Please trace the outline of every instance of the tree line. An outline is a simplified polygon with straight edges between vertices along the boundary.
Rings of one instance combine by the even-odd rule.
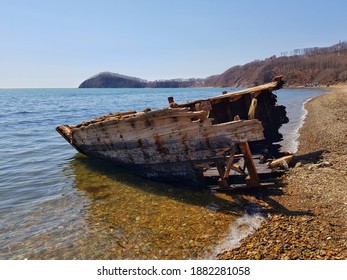
[[[343,52],[347,52],[347,41],[340,41],[340,42],[331,46],[327,47],[313,47],[309,48],[295,49],[289,52],[288,51],[282,52],[281,53],[281,57],[286,56],[307,56],[322,55],[336,53]]]

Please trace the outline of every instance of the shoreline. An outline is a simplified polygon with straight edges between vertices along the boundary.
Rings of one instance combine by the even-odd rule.
[[[304,125],[305,124],[305,120],[307,116],[308,112],[305,106],[307,106],[305,105],[313,99],[314,98],[309,98],[303,102],[301,109],[303,111],[303,115],[301,116],[299,120],[299,124],[297,128],[295,129],[293,133],[294,135],[292,146],[292,147],[293,150],[288,151],[294,154],[298,152],[299,146],[300,131]]]
[[[296,154],[294,164],[280,180],[280,187],[259,190],[243,194],[244,199],[259,204],[262,213],[268,217],[257,229],[254,234],[249,236],[242,240],[237,248],[226,251],[218,256],[219,259],[287,259],[292,260],[299,259],[303,260],[316,259],[347,259],[347,202],[343,199],[347,197],[347,147],[347,113],[345,109],[347,105],[347,85],[338,85],[329,87],[329,92],[324,93],[305,102],[305,108],[307,113],[299,132],[298,152]]]
[[[312,100],[314,98],[308,98],[302,105],[302,110],[304,111],[303,115],[300,119],[300,123],[298,128],[296,129],[294,133],[295,134],[295,138],[294,140],[295,142],[294,147],[295,145],[295,149],[294,153],[297,153],[299,148],[300,140],[300,131],[303,127],[305,123],[306,118],[308,113],[308,110],[306,108],[306,104]]]

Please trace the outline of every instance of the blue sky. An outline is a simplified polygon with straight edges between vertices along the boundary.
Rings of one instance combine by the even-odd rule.
[[[320,1],[302,0],[283,1],[227,0],[101,0],[61,0],[57,1],[21,0],[0,0],[0,88],[45,87],[77,87],[86,78],[103,71],[109,71],[150,80],[176,78],[205,77],[223,72],[234,65],[241,65],[257,59],[263,59],[272,55],[279,55],[283,52],[299,48],[328,46],[347,39],[347,0]]]

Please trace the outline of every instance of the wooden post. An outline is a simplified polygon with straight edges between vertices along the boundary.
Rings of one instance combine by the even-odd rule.
[[[244,155],[244,159],[246,167],[247,167],[248,173],[249,174],[246,178],[246,182],[248,186],[252,187],[256,187],[260,186],[260,182],[256,169],[252,156],[248,143],[249,142],[242,142],[238,144],[241,150]]]
[[[232,168],[234,158],[236,151],[236,146],[234,146],[231,151],[230,157],[229,157],[223,178],[226,179],[229,177],[230,171]]]
[[[229,187],[229,185],[227,179],[224,178],[225,170],[225,163],[223,162],[217,162],[216,165],[220,178],[218,181],[218,183],[222,190],[223,189],[228,189]]]

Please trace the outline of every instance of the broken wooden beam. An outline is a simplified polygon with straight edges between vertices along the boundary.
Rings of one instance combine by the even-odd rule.
[[[246,180],[248,186],[253,187],[260,186],[260,182],[252,156],[252,154],[249,147],[248,142],[241,142],[238,144],[241,150],[244,155],[245,166],[247,167],[248,173]]]
[[[274,160],[268,163],[268,166],[272,167],[270,168],[275,168],[283,166],[283,165],[288,166],[289,163],[293,160],[294,156],[295,155],[288,155],[283,157],[282,157]]]

